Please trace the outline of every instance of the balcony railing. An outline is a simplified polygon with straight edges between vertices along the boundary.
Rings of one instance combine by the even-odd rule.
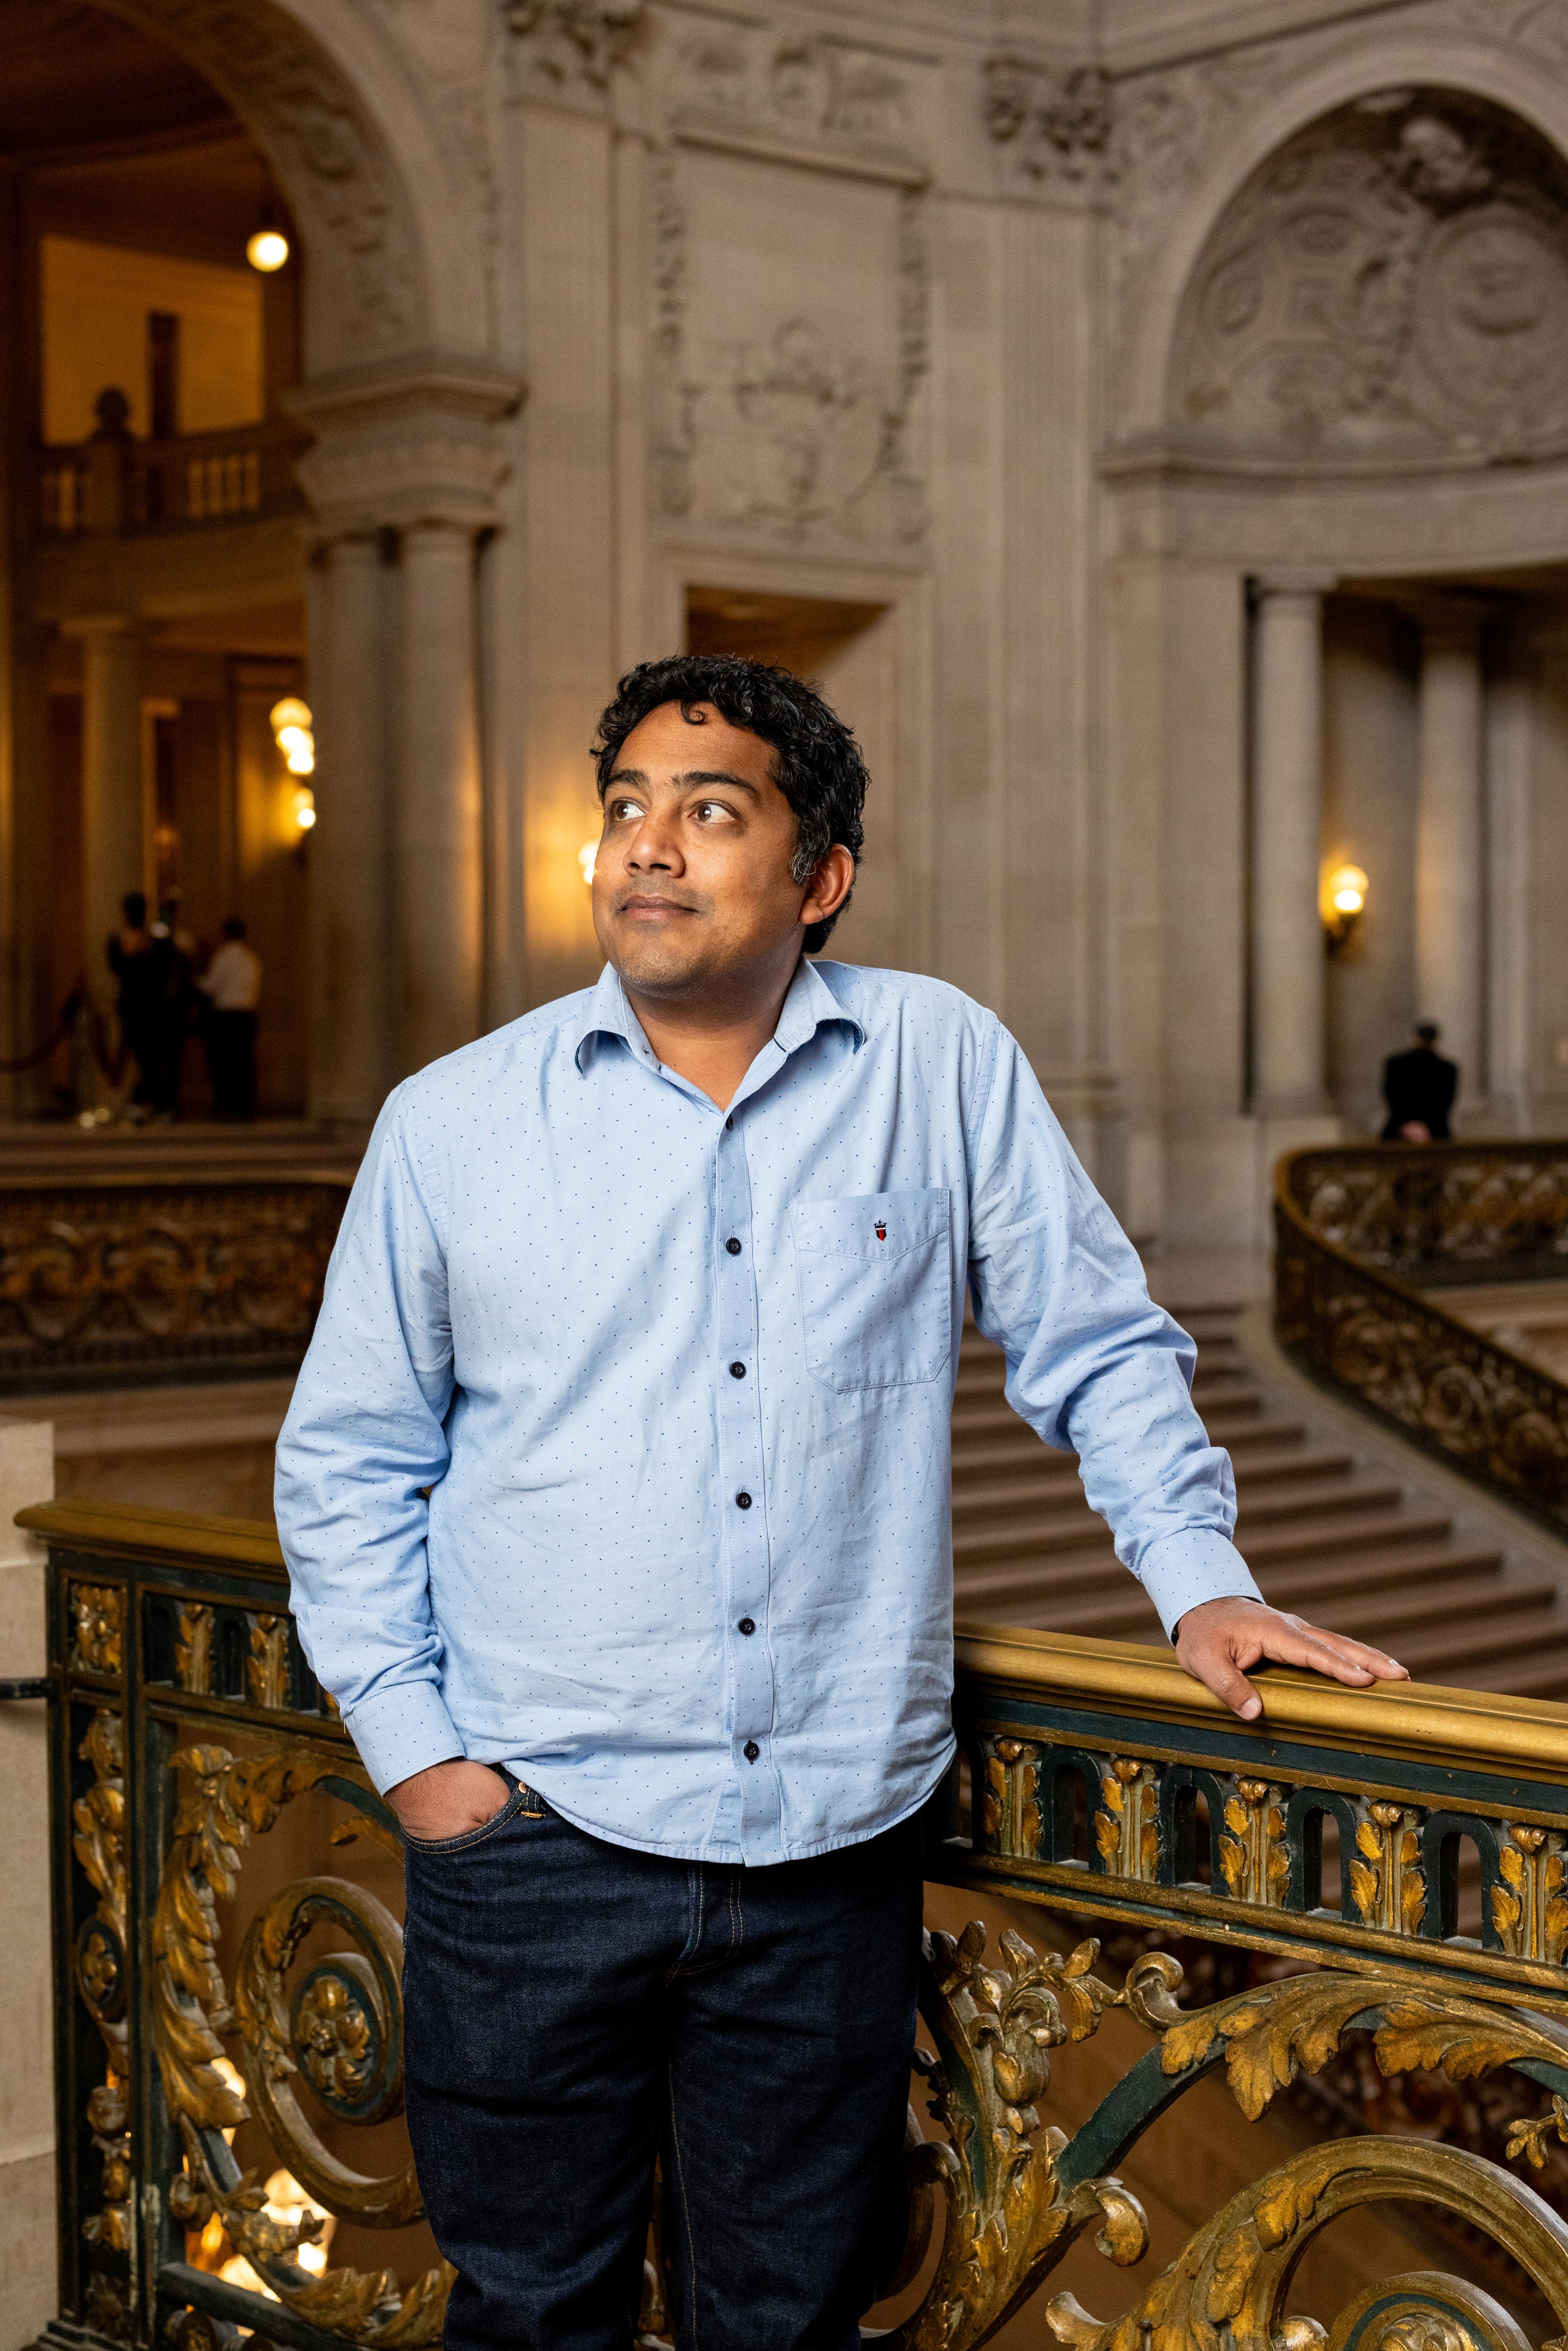
[[[328,1260],[348,1193],[347,1178],[206,1180],[172,1176],[41,1186],[0,1182],[0,1395],[165,1382],[181,1376],[256,1377],[289,1372],[301,1361],[314,1323]]]
[[[274,421],[223,431],[148,442],[120,434],[78,444],[47,446],[37,455],[37,528],[46,538],[75,538],[86,534],[145,534],[252,521],[302,511],[305,502],[295,478],[293,465],[310,438],[288,421]]]
[[[1056,2335],[1088,2351],[1307,2351],[1323,2330],[1285,2312],[1291,2275],[1311,2239],[1351,2208],[1396,2199],[1455,2216],[1522,2269],[1560,2329],[1568,2325],[1568,2227],[1527,2183],[1551,2142],[1568,2138],[1568,1712],[1551,1705],[1412,1686],[1364,1695],[1285,1672],[1266,1676],[1267,1719],[1243,1727],[1163,1657],[1134,1646],[988,1627],[959,1629],[955,1717],[972,1796],[972,1835],[963,1834],[959,1781],[926,1856],[928,1878],[1029,1904],[1310,1964],[1199,2007],[1184,2005],[1181,1967],[1151,1947],[1115,1981],[1098,1972],[1092,1938],[1063,1956],[1009,1932],[990,1950],[982,1928],[926,1937],[921,1998],[925,2116],[911,2132],[906,2279],[919,2302],[888,2338],[897,2351],[972,2351],[1034,2294],[1086,2230],[1112,2265],[1137,2262],[1147,2241],[1143,2212],[1114,2170],[1154,2120],[1215,2072],[1250,2117],[1360,2032],[1385,2075],[1426,2068],[1458,2082],[1511,2068],[1536,2094],[1500,2165],[1461,2145],[1363,2135],[1310,2146],[1215,2211],[1114,2326],[1060,2296],[1047,2307]],[[299,2351],[437,2344],[451,2273],[429,2243],[401,2113],[400,1834],[302,1658],[270,1528],[64,1502],[21,1514],[48,1547],[63,2339],[210,2351],[237,2326]],[[1334,2351],[1519,2351],[1525,2339],[1468,2276],[1424,2270],[1384,2282],[1335,2325]],[[1069,2138],[1040,2126],[1053,2046],[1091,2037],[1113,2008],[1146,2030],[1149,2046]],[[1459,1848],[1479,1855],[1485,1900],[1479,1938],[1458,1932]],[[1347,1862],[1338,1900],[1322,1899],[1325,1823]],[[663,2334],[656,2269],[640,2333]]]
[[[1282,1159],[1276,1180],[1276,1326],[1281,1347],[1317,1378],[1475,1480],[1535,1514],[1560,1535],[1568,1533],[1568,1388],[1548,1371],[1467,1324],[1422,1291],[1483,1280],[1511,1282],[1568,1278],[1568,1142],[1312,1148]]]

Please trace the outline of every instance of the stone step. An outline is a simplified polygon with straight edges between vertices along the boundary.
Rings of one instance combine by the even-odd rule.
[[[1246,1542],[1257,1528],[1309,1520],[1396,1510],[1403,1498],[1403,1489],[1396,1479],[1342,1478],[1327,1479],[1309,1478],[1263,1488],[1260,1492],[1244,1489],[1240,1496],[1238,1541]]]
[[[1549,1669],[1554,1658],[1562,1679],[1568,1682],[1568,1612],[1552,1604],[1472,1620],[1463,1627],[1447,1625],[1400,1635],[1396,1655],[1415,1679],[1453,1683],[1457,1676],[1465,1676],[1465,1685],[1513,1688],[1511,1678],[1477,1683],[1476,1675],[1494,1673],[1506,1660],[1521,1670]]]

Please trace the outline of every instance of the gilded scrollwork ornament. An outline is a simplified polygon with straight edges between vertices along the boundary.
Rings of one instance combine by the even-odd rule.
[[[1096,2179],[1066,2188],[1057,2172],[1063,2135],[1042,2127],[1035,2104],[1049,2084],[1051,2047],[1090,2037],[1118,1995],[1092,1974],[1098,1944],[1086,1941],[1067,1957],[1038,1954],[1017,1934],[1004,1933],[999,1959],[987,1959],[985,1929],[973,1921],[957,1940],[943,1933],[925,1937],[920,2009],[938,2050],[925,2064],[933,2113],[947,2132],[947,2142],[929,2141],[907,2158],[915,2178],[938,2187],[946,2209],[936,2269],[921,2305],[891,2338],[896,2351],[963,2351],[983,2340],[1085,2227],[1098,2221],[1101,2250],[1121,2265],[1138,2261],[1146,2244],[1146,2223],[1135,2199],[1114,2179]]]
[[[120,1586],[72,1583],[68,1589],[75,1625],[70,1661],[72,1671],[116,1677],[122,1673],[125,1594]]]
[[[1113,1758],[1100,1788],[1104,1809],[1096,1813],[1094,1824],[1097,1847],[1108,1873],[1139,1882],[1151,1882],[1156,1877],[1159,1859],[1158,1800],[1155,1767],[1139,1758]]]
[[[247,1616],[250,1654],[246,1662],[247,1688],[252,1704],[274,1712],[288,1706],[288,1667],[291,1620],[286,1615],[255,1612]]]
[[[1428,2143],[1366,2137],[1310,2149],[1246,2188],[1205,2225],[1119,2321],[1095,2321],[1067,2294],[1053,2298],[1046,2314],[1058,2339],[1083,2351],[1307,2351],[1332,2339],[1317,2321],[1287,2315],[1283,2305],[1292,2275],[1310,2239],[1347,2210],[1391,2198],[1437,2204],[1479,2227],[1519,2262],[1558,2314],[1568,2313],[1568,2226],[1529,2188],[1465,2149]],[[1461,2279],[1422,2273],[1389,2282],[1390,2324],[1405,2328],[1438,2320],[1469,2333],[1466,2318],[1479,2319],[1487,2298]],[[1388,2341],[1385,2333],[1350,2335],[1347,2313],[1334,2329],[1333,2341],[1370,2346]],[[1433,2351],[1440,2335],[1395,2336],[1406,2351]],[[1479,2334],[1489,2351],[1502,2351],[1512,2336]]]
[[[213,1641],[214,1626],[214,1610],[209,1605],[193,1602],[181,1607],[174,1653],[176,1676],[180,1688],[188,1695],[209,1696],[214,1690]]]
[[[217,2216],[233,2244],[289,2312],[358,2344],[419,2347],[439,2342],[453,2270],[442,2262],[403,2290],[390,2271],[307,2270],[296,2256],[320,2231],[314,2214],[286,2224],[266,2212],[267,2189],[237,2168],[222,2135],[256,2111],[282,2159],[322,2205],[371,2225],[396,2227],[420,2218],[423,2209],[411,2162],[383,2180],[359,2175],[328,2151],[303,2119],[289,2078],[302,2069],[334,2112],[349,2121],[375,2121],[400,2110],[402,2087],[401,1935],[386,1909],[364,1890],[337,1878],[308,1879],[281,1889],[253,1919],[242,1949],[232,2004],[218,1963],[218,1902],[233,1899],[248,1840],[271,1829],[287,1803],[344,1770],[339,1758],[293,1744],[259,1757],[236,1759],[222,1747],[191,1746],[172,1758],[181,1794],[153,1917],[152,2029],[165,2098],[182,2133],[186,2165],[170,2187],[170,2211],[192,2229]],[[291,2009],[286,1998],[285,1975],[309,1926],[324,1917],[347,1928],[362,1948],[310,1968]],[[243,2034],[248,2101],[218,2071],[225,2032]]]
[[[106,2078],[89,2095],[85,2113],[94,2148],[102,2159],[101,2205],[82,2221],[86,2240],[124,2252],[131,2241],[131,2150],[128,2107],[127,2011],[128,1993],[123,1718],[110,1709],[98,1708],[78,1752],[94,1771],[92,1784],[72,1807],[73,1851],[99,1900],[77,1934],[75,1959],[76,1989],[101,2036],[107,2058]]]

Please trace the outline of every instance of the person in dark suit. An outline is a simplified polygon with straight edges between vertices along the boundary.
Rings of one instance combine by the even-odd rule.
[[[1425,1021],[1416,1027],[1416,1045],[1386,1059],[1382,1088],[1389,1113],[1382,1133],[1382,1140],[1420,1143],[1450,1139],[1449,1118],[1459,1079],[1458,1066],[1436,1051],[1439,1030],[1435,1023]]]

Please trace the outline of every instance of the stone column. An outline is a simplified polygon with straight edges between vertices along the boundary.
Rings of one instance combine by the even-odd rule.
[[[1257,626],[1255,683],[1253,893],[1253,1111],[1268,1118],[1315,1117],[1324,1113],[1324,946],[1318,905],[1322,741],[1322,597],[1332,582],[1325,578],[1287,575],[1261,581]]]
[[[392,1079],[394,1027],[390,971],[391,808],[386,780],[385,672],[382,611],[385,567],[375,535],[344,534],[323,544],[312,586],[309,684],[317,745],[316,822],[308,846],[312,942],[312,1103],[316,1116],[355,1125],[373,1121]]]
[[[1419,754],[1416,867],[1416,1017],[1436,1020],[1442,1032],[1440,1050],[1461,1067],[1460,1103],[1473,1108],[1486,1091],[1483,1049],[1486,976],[1484,934],[1485,853],[1484,685],[1480,646],[1487,609],[1478,601],[1458,598],[1421,605],[1416,614],[1424,632],[1419,704]]]
[[[400,695],[401,741],[394,768],[393,883],[402,1065],[412,1071],[474,1039],[479,1029],[482,965],[482,810],[477,734],[473,529],[453,520],[422,521],[404,530],[402,542]]]
[[[81,857],[82,861],[82,966],[89,991],[101,1002],[110,1000],[114,986],[105,961],[106,940],[121,921],[121,898],[145,883],[141,720],[141,643],[138,625],[121,614],[68,621],[65,628],[82,641],[84,655]]]
[[[518,405],[521,384],[484,360],[436,359],[371,365],[306,384],[287,403],[318,435],[298,468],[326,552],[312,608],[311,687],[320,705],[319,820],[311,850],[317,961],[312,1102],[317,1114],[358,1123],[372,1115],[392,1081],[472,1039],[480,1030],[484,893],[475,569],[476,537],[497,525],[496,493],[507,465],[493,427]],[[375,572],[379,538],[396,534],[401,550],[395,571]]]

